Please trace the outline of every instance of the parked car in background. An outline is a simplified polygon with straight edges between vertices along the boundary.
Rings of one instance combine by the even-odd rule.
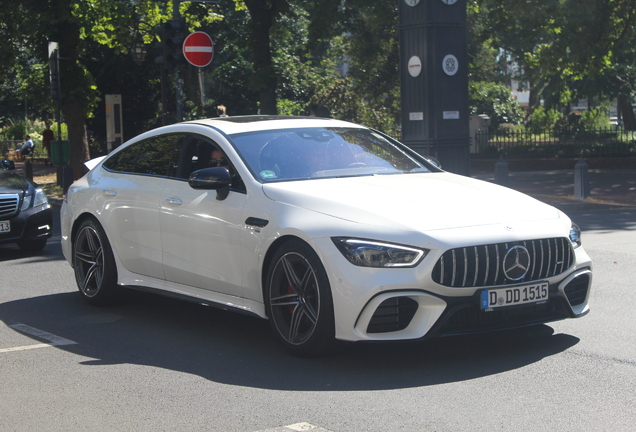
[[[12,170],[15,169],[15,165],[14,161],[5,159],[0,159],[0,169]]]
[[[333,119],[247,116],[192,121],[159,128],[140,135],[90,164],[91,172],[70,186],[61,210],[63,253],[73,268],[80,293],[88,303],[100,305],[116,302],[122,288],[138,288],[245,312],[269,320],[276,337],[291,353],[309,356],[328,351],[335,341],[380,341],[409,340],[527,326],[586,315],[593,267],[581,244],[580,230],[563,212],[516,191],[443,171],[404,145],[373,129]]]
[[[23,250],[37,251],[43,249],[52,233],[52,211],[45,193],[38,185],[13,171],[6,169],[0,169],[0,244],[16,243]]]

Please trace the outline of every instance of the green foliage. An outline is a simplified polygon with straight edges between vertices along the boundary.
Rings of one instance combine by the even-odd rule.
[[[509,88],[502,84],[482,82],[469,82],[469,108],[471,114],[487,114],[491,120],[491,129],[496,129],[500,124],[505,123],[516,125],[521,124],[524,118],[525,113],[517,101],[512,95]]]
[[[29,124],[28,120],[24,119],[20,119],[18,120],[10,120],[8,126],[3,129],[3,135],[5,139],[12,140],[23,140],[25,136],[29,133]]]
[[[561,112],[551,109],[546,110],[544,107],[539,107],[534,110],[531,116],[529,122],[530,130],[534,133],[540,133],[546,130],[552,129],[563,116]]]
[[[556,122],[555,127],[555,133],[560,136],[565,137],[581,137],[591,131],[598,129],[609,129],[610,125],[607,115],[607,110],[604,108],[599,108],[581,112],[571,113],[563,117]]]
[[[601,107],[595,109],[587,110],[581,113],[581,123],[584,129],[589,130],[596,129],[609,128],[610,124],[608,114],[608,109],[605,107]]]
[[[294,102],[287,99],[278,99],[277,104],[278,115],[297,116],[301,116],[306,114],[306,110],[304,105],[298,103],[294,103]]]

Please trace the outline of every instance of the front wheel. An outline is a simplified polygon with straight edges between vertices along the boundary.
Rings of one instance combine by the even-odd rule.
[[[335,340],[335,332],[333,303],[330,286],[326,272],[316,253],[304,242],[294,240],[283,244],[275,253],[268,268],[265,287],[265,298],[267,313],[275,333],[282,345],[293,354],[309,357],[325,353],[331,348]]]
[[[84,299],[91,304],[100,306],[115,303],[119,293],[117,283],[117,271],[113,253],[104,230],[98,222],[92,219],[87,219],[80,226],[73,242],[73,260],[75,276],[79,291]]]

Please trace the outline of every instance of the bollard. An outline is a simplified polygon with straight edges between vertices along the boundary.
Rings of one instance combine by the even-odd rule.
[[[583,200],[590,196],[590,189],[588,169],[588,164],[581,157],[575,166],[574,179],[574,199]]]
[[[72,166],[68,165],[64,165],[62,169],[62,184],[61,186],[64,194],[66,194],[69,187],[73,182],[74,180],[74,175]]]
[[[24,164],[25,172],[25,177],[30,180],[33,180],[33,169],[32,164],[31,162],[27,160]]]
[[[507,162],[503,159],[503,155],[500,155],[500,159],[495,163],[495,183],[503,186],[508,187],[509,185],[508,170],[508,166]]]

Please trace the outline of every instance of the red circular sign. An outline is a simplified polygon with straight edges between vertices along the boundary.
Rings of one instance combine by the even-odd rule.
[[[197,67],[205,67],[211,63],[214,53],[213,41],[207,33],[198,31],[187,36],[183,44],[183,52],[184,56],[188,62]]]

